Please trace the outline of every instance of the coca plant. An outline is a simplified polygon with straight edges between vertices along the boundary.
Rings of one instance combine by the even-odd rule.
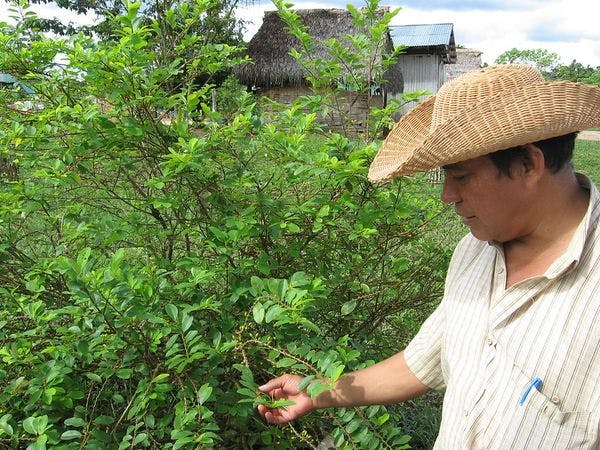
[[[438,300],[448,254],[432,242],[441,207],[419,195],[420,185],[408,179],[377,187],[366,182],[367,167],[378,145],[328,131],[310,110],[311,99],[303,98],[266,119],[253,95],[240,90],[228,111],[213,111],[211,73],[221,73],[242,60],[238,47],[204,42],[193,26],[210,4],[208,0],[177,4],[165,12],[166,21],[141,21],[138,3],[129,4],[126,15],[115,17],[116,36],[104,42],[80,35],[52,40],[36,32],[28,19],[3,28],[0,34],[0,70],[14,75],[35,91],[29,98],[42,107],[24,109],[13,106],[19,88],[0,91],[0,156],[14,169],[0,178],[0,443],[7,448],[45,449],[168,448],[313,448],[327,435],[340,448],[406,448],[408,440],[394,408],[374,407],[318,412],[282,428],[265,425],[255,411],[257,403],[274,404],[257,394],[257,385],[285,370],[305,375],[304,387],[315,396],[346,372],[391,354],[416,326],[411,318]],[[184,24],[180,37],[165,59],[161,27],[171,22]]]

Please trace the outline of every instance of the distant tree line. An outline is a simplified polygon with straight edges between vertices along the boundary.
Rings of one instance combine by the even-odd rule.
[[[531,64],[537,67],[547,79],[556,80],[562,80],[586,83],[594,85],[600,85],[600,66],[594,67],[589,65],[585,66],[581,63],[575,60],[567,65],[561,63],[558,54],[544,49],[529,49],[521,50],[513,48],[499,55],[495,62],[498,64]]]

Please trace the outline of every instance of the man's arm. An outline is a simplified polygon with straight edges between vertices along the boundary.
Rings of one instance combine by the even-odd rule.
[[[297,387],[302,378],[298,376],[286,375],[272,380],[260,387],[261,391],[271,395],[275,399],[285,398],[294,401],[295,405],[284,408],[270,409],[260,404],[259,411],[269,423],[280,424],[293,420],[315,409],[331,407],[344,407],[395,403],[407,400],[425,393],[431,389],[419,381],[406,364],[403,351],[372,366],[342,376],[332,390],[326,391],[312,400],[305,392],[298,391]]]

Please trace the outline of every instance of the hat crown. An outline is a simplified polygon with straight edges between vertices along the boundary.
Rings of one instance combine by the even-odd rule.
[[[499,95],[503,92],[512,92],[530,85],[543,82],[544,78],[538,70],[531,66],[521,65],[506,65],[486,68],[466,74],[443,85],[437,93],[432,115],[431,130],[435,130],[439,125],[463,113],[480,102],[493,96]]]

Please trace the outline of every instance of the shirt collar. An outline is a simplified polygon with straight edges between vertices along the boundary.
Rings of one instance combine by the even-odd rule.
[[[551,279],[557,277],[577,264],[581,258],[585,245],[597,222],[600,211],[600,195],[598,189],[588,177],[582,174],[578,173],[576,175],[580,185],[584,189],[589,190],[590,194],[588,207],[584,216],[578,226],[565,252],[552,263],[545,272],[544,276]]]
[[[598,221],[600,214],[600,193],[594,183],[585,175],[580,173],[575,173],[580,186],[590,192],[589,204],[585,214],[578,226],[565,252],[550,265],[544,274],[545,278],[552,279],[557,277],[576,265],[581,258],[586,242],[593,231]],[[503,257],[503,245],[494,241],[490,241],[489,244],[496,248],[497,252]]]

